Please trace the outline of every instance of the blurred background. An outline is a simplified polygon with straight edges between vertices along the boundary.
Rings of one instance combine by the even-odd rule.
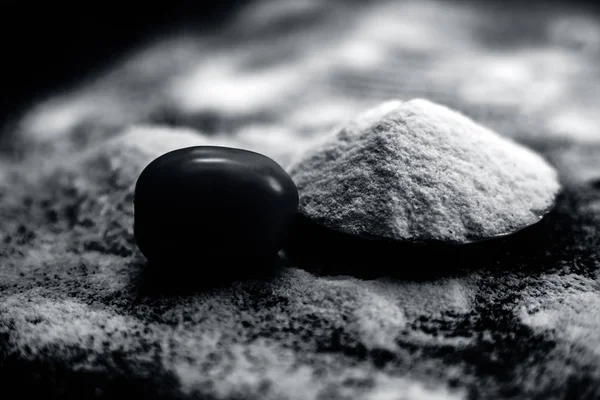
[[[12,293],[22,286],[6,286],[11,302],[6,332],[20,329],[17,366],[31,354],[30,347],[41,346],[70,369],[81,367],[71,360],[93,360],[129,374],[150,360],[151,370],[142,368],[132,387],[150,391],[166,380],[156,379],[154,350],[142,351],[142,358],[95,345],[105,342],[121,346],[97,319],[122,322],[140,303],[125,285],[132,267],[126,259],[133,246],[132,185],[143,165],[165,151],[197,144],[214,144],[259,151],[285,166],[306,145],[358,113],[385,100],[423,97],[465,113],[476,121],[540,152],[559,170],[569,188],[559,205],[559,219],[544,236],[553,247],[534,250],[540,265],[531,266],[529,257],[517,257],[515,274],[507,267],[476,280],[450,280],[438,288],[425,282],[423,291],[411,283],[402,299],[417,311],[402,311],[395,290],[353,286],[364,300],[367,332],[379,333],[382,320],[399,318],[407,324],[401,336],[411,351],[399,353],[399,371],[361,355],[370,372],[382,373],[381,396],[394,389],[387,375],[418,366],[429,381],[457,386],[464,371],[471,399],[493,391],[514,398],[581,397],[578,386],[597,395],[600,296],[597,291],[600,143],[600,14],[594,1],[336,0],[176,1],[143,3],[0,1],[0,119],[5,122],[0,139],[0,174],[6,173],[3,230],[19,234],[32,253],[20,252],[21,240],[3,248],[9,266],[18,266],[24,256],[33,273],[8,277],[28,288],[24,295]],[[315,355],[315,376],[323,377],[324,394],[337,374],[321,374],[322,365],[340,367],[334,353],[346,360],[348,349],[358,348],[351,336],[363,322],[334,324],[325,319],[338,314],[337,305],[316,296],[308,303],[291,301],[298,291],[284,287],[279,293],[306,316],[325,303],[324,322],[316,331],[328,338],[326,351]],[[172,341],[184,362],[165,366],[169,380],[195,383],[189,358],[204,358],[203,340],[190,341],[185,330]],[[305,360],[295,346],[297,337],[313,330],[311,319],[297,319],[300,330],[276,328],[282,345],[292,342],[299,360]],[[290,382],[266,346],[266,362],[275,390],[290,391]],[[163,309],[136,318],[153,325],[161,312],[172,322],[171,310],[197,307],[171,296]],[[262,391],[265,370],[250,368],[257,357],[242,358],[244,371]],[[70,384],[72,375],[45,363],[43,351],[40,369],[52,368],[46,387],[56,391],[55,374],[65,374],[61,382]],[[204,374],[197,380],[231,390],[218,374]],[[337,284],[315,279],[312,293],[337,289]],[[94,373],[78,379],[81,386],[90,387],[90,377],[104,382],[94,363]],[[89,327],[92,348],[79,339],[80,326]],[[313,386],[308,374],[293,367],[303,386]],[[241,336],[249,355],[264,349]],[[224,325],[227,330],[239,323],[238,312],[226,312],[232,319]],[[261,300],[259,317],[277,310]],[[89,271],[81,263],[82,251],[91,253]],[[227,356],[214,368],[231,370]],[[68,347],[54,347],[66,331]],[[139,349],[137,336],[127,336],[132,349]],[[385,361],[396,350],[376,351]],[[62,273],[48,279],[46,265]],[[458,368],[439,368],[438,357],[448,363]],[[168,343],[152,333],[149,343]],[[245,393],[247,379],[233,389]],[[193,328],[194,336],[213,331]],[[355,378],[342,380],[356,388]],[[24,302],[31,294],[39,303]],[[235,306],[224,300],[223,311]],[[354,371],[357,359],[348,359]]]
[[[0,75],[0,120],[6,128],[0,142],[0,150],[12,145],[11,131],[23,141],[52,146],[61,137],[68,148],[80,148],[90,140],[99,140],[130,124],[147,123],[191,128],[209,135],[237,136],[251,148],[261,149],[285,164],[297,143],[318,135],[382,100],[424,97],[456,109],[506,135],[538,147],[540,134],[550,141],[595,141],[599,134],[600,119],[595,111],[600,104],[600,43],[599,6],[594,1],[492,1],[438,0],[410,1],[229,0],[208,2],[174,1],[163,3],[55,3],[12,1],[0,3],[0,38],[3,51]]]
[[[142,2],[96,2],[88,3],[65,1],[51,2],[15,1],[0,1],[0,46],[3,54],[0,69],[0,87],[3,93],[0,97],[0,121],[18,112],[38,98],[97,72],[122,56],[131,48],[174,30],[182,29],[207,30],[221,24],[236,11],[253,2],[249,0]],[[512,3],[527,12],[535,13],[539,7],[573,4],[586,11],[597,12],[599,7],[595,0],[561,1],[515,1],[484,2],[492,14],[495,8]]]
[[[174,30],[189,28],[204,30],[213,28],[223,22],[230,14],[244,5],[249,0],[141,2],[119,2],[113,1],[88,3],[69,1],[48,2],[15,0],[0,2],[0,46],[3,54],[0,69],[0,86],[3,92],[0,98],[0,118],[5,119],[40,97],[74,83],[101,70],[119,59],[130,49]]]

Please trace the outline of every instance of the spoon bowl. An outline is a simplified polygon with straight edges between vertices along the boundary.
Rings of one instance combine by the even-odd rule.
[[[312,272],[327,275],[352,275],[363,278],[372,278],[383,276],[421,280],[450,275],[488,266],[500,267],[515,260],[539,251],[547,246],[552,240],[548,226],[552,222],[556,201],[556,196],[550,207],[537,214],[538,218],[530,224],[513,231],[460,243],[435,240],[421,241],[401,241],[376,236],[356,235],[330,228],[314,221],[300,213],[296,218],[290,239],[284,249],[291,262]]]

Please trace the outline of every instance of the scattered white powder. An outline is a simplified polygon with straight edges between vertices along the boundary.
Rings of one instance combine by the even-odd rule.
[[[131,228],[133,216],[129,201],[138,173],[155,156],[175,148],[206,143],[255,146],[269,149],[270,132],[248,131],[248,135],[210,137],[191,130],[139,126],[128,129],[99,145],[89,146],[86,151],[56,160],[37,177],[38,184],[24,192],[13,187],[6,195],[21,211],[5,210],[5,235],[18,238],[11,224],[23,224],[37,235],[24,245],[14,240],[5,245],[6,255],[0,269],[0,337],[7,337],[6,352],[28,360],[49,360],[77,371],[99,371],[112,377],[119,361],[141,376],[151,375],[148,385],[161,385],[157,380],[172,375],[175,392],[199,397],[222,398],[280,398],[303,399],[326,398],[461,398],[463,391],[480,382],[469,370],[478,363],[445,365],[439,358],[440,352],[478,351],[481,329],[468,327],[480,320],[479,303],[498,294],[494,292],[482,296],[478,291],[486,275],[479,272],[426,282],[412,282],[381,278],[368,281],[346,276],[320,277],[298,268],[283,268],[270,280],[236,282],[230,286],[182,296],[151,296],[143,291],[144,266],[136,263]],[[544,313],[523,322],[543,330]],[[77,211],[70,227],[62,211],[73,204]],[[377,122],[382,116],[381,110],[367,114],[365,125]],[[61,217],[49,224],[40,216],[55,210]],[[552,303],[561,296],[558,290],[547,300],[542,292],[530,295]],[[30,159],[20,166],[24,175],[34,175]],[[35,193],[32,209],[25,209],[23,196]],[[570,333],[574,343],[594,335]],[[521,279],[512,275],[497,279],[499,289],[506,279]]]
[[[143,371],[151,366],[174,376],[184,394],[222,399],[237,398],[270,398],[309,399],[346,396],[353,398],[460,398],[460,392],[447,388],[445,384],[401,371],[396,375],[374,368],[368,359],[348,364],[335,353],[319,352],[315,346],[329,343],[337,331],[348,338],[341,345],[350,349],[362,344],[369,350],[400,351],[393,342],[402,330],[419,330],[406,324],[421,316],[428,315],[439,318],[444,310],[455,309],[452,303],[463,304],[465,295],[456,293],[457,282],[453,280],[424,284],[425,290],[419,292],[417,284],[401,284],[385,280],[366,282],[350,277],[320,278],[299,269],[287,268],[271,282],[242,281],[227,287],[188,296],[146,298],[135,295],[134,287],[122,285],[136,275],[136,269],[127,264],[127,259],[111,259],[111,268],[96,268],[99,259],[88,260],[82,265],[79,256],[57,261],[55,254],[39,254],[37,262],[46,266],[26,265],[20,269],[23,274],[8,274],[2,282],[28,287],[28,282],[42,286],[3,297],[0,303],[0,334],[8,334],[9,341],[3,349],[9,353],[22,352],[22,356],[33,360],[53,357],[80,371],[103,371],[105,361],[117,354],[121,360]],[[35,281],[42,269],[50,272],[51,280]],[[121,288],[112,288],[118,272]],[[432,337],[429,343],[434,345],[437,339]],[[411,315],[408,322],[403,314]]]
[[[481,32],[481,21],[490,21],[483,10],[435,2],[362,2],[357,9],[343,2],[289,1],[252,5],[235,18],[223,36],[189,32],[149,46],[77,90],[50,98],[27,112],[10,142],[27,156],[24,162],[0,159],[0,218],[3,222],[0,238],[0,365],[9,376],[24,376],[25,384],[4,378],[3,385],[24,390],[38,386],[45,394],[72,397],[83,386],[109,398],[111,383],[125,377],[135,389],[171,398],[429,399],[448,398],[598,398],[598,288],[592,278],[576,275],[595,270],[598,224],[582,211],[599,205],[592,185],[600,178],[597,116],[600,90],[596,90],[598,24],[592,15],[561,13],[540,26],[539,38],[519,37],[506,47],[489,43],[503,33]],[[297,268],[283,268],[272,281],[245,282],[199,294],[155,296],[140,284],[145,274],[133,255],[131,194],[137,175],[148,161],[168,150],[196,144],[220,144],[253,149],[284,162],[310,139],[354,115],[375,100],[395,96],[436,98],[477,114],[482,122],[493,124],[476,110],[502,111],[503,121],[498,131],[547,149],[571,195],[590,196],[588,206],[560,204],[561,219],[548,251],[562,275],[531,272],[543,282],[522,276],[520,261],[507,257],[507,273],[489,275],[482,264],[481,280],[474,283],[471,275],[420,283],[380,279],[369,281],[347,277],[318,277]],[[144,127],[120,130],[131,123],[150,121],[194,127],[213,114],[226,128],[205,136],[191,129]],[[284,35],[263,34],[283,24],[289,32]],[[381,365],[376,355],[383,353],[394,359]],[[537,335],[524,335],[523,322]],[[548,35],[560,48],[543,40]],[[464,60],[485,60],[474,65]],[[536,257],[527,264],[539,265]]]
[[[572,274],[570,275],[551,275],[545,279],[540,287],[531,287],[524,293],[522,303],[515,311],[522,322],[536,331],[569,344],[575,344],[586,347],[590,353],[600,358],[600,283],[595,280]]]
[[[367,348],[380,348],[392,351],[397,350],[397,345],[395,341],[399,331],[406,327],[406,318],[403,311],[399,306],[396,299],[392,299],[373,293],[366,292],[365,297],[361,304],[354,314],[358,324],[359,333],[363,339],[363,342]]]
[[[432,388],[426,387],[421,383],[401,378],[390,378],[384,376],[377,380],[377,388],[364,398],[367,400],[458,400],[468,398],[462,391],[455,390],[451,390],[441,387]]]
[[[453,319],[445,315],[465,315],[473,310],[478,275],[468,275],[461,279],[440,279],[433,282],[400,282],[396,280],[385,278],[366,281],[347,276],[332,278],[316,278],[300,269],[287,276],[288,284],[279,283],[284,287],[276,291],[297,299],[293,301],[293,315],[315,315],[322,316],[333,322],[338,321],[349,330],[354,330],[361,343],[369,349],[385,349],[391,351],[397,350],[397,339],[400,332],[407,329],[405,340],[421,344],[439,344],[458,346],[465,344],[467,338],[450,339],[445,337],[446,332],[441,328],[433,334],[428,334],[418,329],[412,329],[408,327],[422,316],[443,320]],[[311,298],[310,304],[305,301],[307,296]]]
[[[105,311],[92,309],[86,305],[76,301],[70,300],[54,301],[44,297],[43,291],[33,290],[7,298],[0,307],[2,313],[1,328],[4,321],[11,321],[20,334],[12,336],[13,341],[12,345],[18,348],[29,348],[29,357],[36,357],[39,353],[43,353],[47,346],[52,345],[62,347],[84,345],[90,353],[90,358],[83,360],[75,367],[82,368],[88,368],[95,364],[95,358],[102,353],[124,349],[131,350],[132,341],[127,339],[127,333],[133,333],[137,329],[143,328],[136,320]]]
[[[243,137],[231,136],[208,137],[193,130],[139,126],[130,128],[103,143],[47,164],[45,169],[34,166],[31,158],[21,166],[37,193],[31,216],[25,208],[21,219],[9,208],[7,222],[24,223],[37,234],[26,246],[13,243],[24,255],[6,259],[0,271],[0,283],[7,292],[0,292],[0,334],[9,338],[4,351],[34,360],[50,358],[84,373],[88,371],[108,373],[106,363],[122,362],[144,375],[156,369],[176,379],[176,390],[191,396],[218,398],[278,398],[300,399],[356,397],[386,398],[392,395],[402,398],[415,399],[455,394],[444,382],[439,383],[423,373],[400,369],[391,374],[374,366],[369,352],[403,353],[398,338],[411,342],[455,346],[443,339],[447,330],[437,327],[438,335],[425,334],[415,321],[426,315],[447,322],[444,311],[470,312],[474,287],[466,280],[443,280],[421,284],[381,279],[365,281],[351,277],[319,277],[297,268],[283,268],[273,280],[236,282],[230,286],[184,296],[146,296],[140,286],[144,278],[144,266],[137,263],[131,227],[134,218],[130,202],[136,180],[143,167],[156,156],[176,148],[210,143],[272,149],[267,145],[274,132],[248,132]],[[72,203],[77,207],[70,226],[65,216],[50,224],[43,217],[49,212],[61,213]],[[9,192],[17,207],[23,207],[23,190]],[[342,352],[360,352],[355,360]],[[18,229],[5,227],[8,236]]]
[[[457,112],[425,100],[419,99],[403,103],[397,101],[387,102],[366,112],[310,149],[289,168],[301,194],[300,207],[303,214],[331,228],[353,234],[405,240],[437,240],[461,243],[516,231],[537,221],[552,204],[559,188],[556,171],[534,152],[498,135]]]
[[[366,282],[373,292],[390,299],[395,299],[399,306],[403,308],[408,318],[414,318],[423,314],[439,316],[443,311],[451,311],[457,313],[467,313],[473,308],[474,286],[473,280],[477,279],[477,275],[469,275],[459,279],[450,278],[440,279],[433,282],[423,282],[419,283],[409,282],[398,282],[392,279],[384,278]]]
[[[399,282],[389,279],[379,279],[363,283],[366,300],[363,300],[366,307],[358,310],[359,321],[363,321],[363,326],[370,327],[363,336],[363,342],[377,344],[378,348],[392,349],[396,348],[397,333],[423,316],[440,320],[450,321],[453,317],[446,317],[447,312],[453,315],[464,315],[473,310],[477,275],[469,275],[459,279],[440,279],[433,282],[414,283],[410,282]],[[408,331],[403,339],[415,344],[430,345],[435,344],[456,347],[462,347],[468,344],[473,338],[453,335],[441,329],[435,329],[428,331],[417,329]]]

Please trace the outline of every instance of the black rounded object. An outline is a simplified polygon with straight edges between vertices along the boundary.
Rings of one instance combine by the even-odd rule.
[[[139,248],[150,263],[169,263],[170,269],[183,261],[202,267],[203,263],[230,261],[240,261],[239,269],[253,268],[250,262],[273,260],[283,245],[298,208],[298,191],[293,181],[280,165],[268,157],[254,152],[233,148],[210,146],[198,146],[176,150],[165,154],[152,161],[142,172],[136,184],[134,202],[134,235]]]

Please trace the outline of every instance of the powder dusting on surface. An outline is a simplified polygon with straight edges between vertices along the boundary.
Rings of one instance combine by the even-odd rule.
[[[415,321],[423,315],[443,315],[448,309],[461,315],[471,310],[474,287],[469,281],[444,280],[422,286],[383,279],[365,282],[350,276],[321,278],[296,267],[284,268],[270,280],[237,282],[230,286],[184,296],[160,296],[161,287],[147,287],[144,265],[132,235],[133,213],[130,200],[137,178],[144,166],[157,156],[176,148],[209,143],[245,145],[231,138],[214,141],[192,130],[137,126],[125,130],[108,141],[85,152],[56,160],[38,175],[29,173],[35,160],[27,160],[22,173],[26,173],[25,187],[11,192],[13,208],[6,211],[16,224],[6,226],[5,262],[1,270],[0,335],[6,338],[3,348],[4,354],[34,362],[50,357],[58,359],[80,373],[102,372],[111,380],[124,363],[143,380],[160,370],[161,378],[152,385],[166,385],[164,378],[177,381],[176,392],[193,396],[306,399],[360,395],[367,398],[386,398],[392,391],[411,400],[460,393],[406,365],[391,374],[373,367],[373,359],[403,351],[398,337],[408,343],[430,342],[436,345],[463,346],[443,340],[444,330],[434,337],[424,333]],[[28,207],[20,200],[29,186],[42,189]],[[146,292],[158,289],[158,295]]]
[[[293,164],[290,173],[299,188],[301,213],[331,228],[353,234],[404,240],[436,240],[460,243],[513,232],[536,222],[550,208],[559,189],[556,171],[534,152],[502,137],[457,112],[423,99],[402,103],[395,101],[387,102],[367,111],[308,151]]]
[[[597,284],[600,256],[600,127],[594,111],[600,107],[598,68],[598,17],[565,4],[536,9],[535,17],[507,1],[492,14],[467,2],[418,1],[322,2],[311,0],[275,0],[247,7],[216,32],[184,32],[150,44],[71,90],[48,96],[7,129],[0,150],[0,373],[3,392],[35,398],[260,399],[528,399],[600,399],[600,360],[597,353]],[[427,98],[464,112],[476,121],[541,152],[558,169],[564,189],[551,216],[540,223],[537,240],[504,249],[466,271],[414,281],[381,277],[369,280],[353,276],[326,276],[311,262],[284,260],[275,276],[197,291],[173,290],[151,276],[133,241],[133,188],[139,172],[154,158],[176,148],[204,144],[240,147],[266,154],[286,166],[295,153],[344,121],[388,98]],[[408,269],[431,267],[421,260],[401,257],[393,263]],[[366,121],[367,126],[387,116],[388,109]],[[452,260],[440,259],[438,269],[454,268]],[[196,88],[218,95],[213,102]],[[364,268],[380,267],[369,260]]]
[[[383,277],[369,281],[349,276],[318,276],[291,262],[274,277],[259,281],[235,282],[230,286],[181,295],[164,295],[159,284],[148,283],[143,261],[136,249],[132,233],[133,211],[127,197],[131,197],[137,176],[146,164],[159,155],[174,148],[206,143],[244,145],[234,137],[214,140],[192,130],[136,126],[83,153],[57,160],[37,176],[31,174],[31,158],[11,173],[28,177],[4,193],[5,215],[3,262],[0,271],[0,334],[4,339],[3,350],[11,371],[18,371],[19,362],[38,363],[44,360],[69,367],[62,374],[71,387],[86,387],[86,373],[99,373],[109,382],[134,375],[149,390],[167,387],[170,394],[220,398],[273,398],[312,399],[321,397],[408,398],[462,397],[465,388],[490,394],[498,388],[478,366],[514,353],[512,347],[528,342],[521,335],[497,330],[519,327],[502,319],[516,307],[502,297],[522,286],[519,278],[510,274],[490,275],[484,271],[421,282],[402,281]],[[501,344],[509,340],[507,353],[487,354],[488,342]],[[560,340],[571,342],[586,337],[574,331]],[[405,260],[406,268],[419,268],[419,260]],[[540,316],[533,318],[544,331],[544,321]],[[515,378],[510,385],[521,387],[521,378]],[[542,374],[537,366],[527,373]],[[508,365],[521,365],[509,358]],[[30,187],[38,188],[34,197]],[[554,387],[550,379],[544,385]]]
[[[564,340],[568,342],[579,343],[589,350],[589,354],[600,359],[600,282],[595,279],[584,278],[577,275],[551,275],[544,279],[540,286],[530,288],[523,297],[522,305],[516,309],[517,314],[522,321],[533,329]]]

